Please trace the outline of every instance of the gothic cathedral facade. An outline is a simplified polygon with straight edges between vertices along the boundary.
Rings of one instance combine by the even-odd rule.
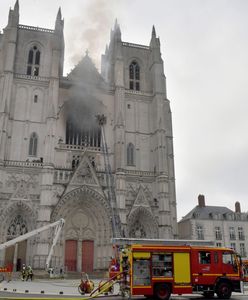
[[[0,244],[19,235],[64,218],[65,224],[59,241],[56,246],[52,260],[53,265],[65,266],[68,271],[90,271],[98,269],[105,269],[108,265],[112,250],[111,239],[114,235],[113,220],[117,218],[121,236],[139,238],[155,238],[170,239],[177,238],[177,224],[172,126],[170,103],[167,98],[165,78],[160,49],[160,41],[153,27],[149,46],[130,43],[122,41],[120,28],[117,21],[111,33],[110,42],[102,56],[100,73],[87,53],[67,76],[63,76],[64,50],[63,23],[59,9],[53,30],[19,24],[19,0],[9,12],[8,24],[0,35],[0,221]],[[29,263],[35,268],[43,268],[52,240],[52,232],[48,230],[0,253],[1,263],[13,262],[19,268],[21,263]],[[106,121],[103,128],[97,121],[96,115],[104,116]],[[102,150],[105,143],[106,151]]]

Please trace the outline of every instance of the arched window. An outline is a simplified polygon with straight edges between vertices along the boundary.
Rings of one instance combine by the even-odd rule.
[[[27,75],[36,76],[40,75],[39,74],[40,60],[40,52],[36,45],[32,46],[30,50],[29,51],[28,55],[27,70]]]
[[[20,235],[22,235],[28,232],[27,227],[26,221],[25,220],[21,215],[17,215],[12,221],[7,231],[8,239],[10,239],[16,237]]]
[[[34,132],[33,132],[30,137],[29,146],[29,155],[32,156],[37,156],[37,152],[38,138],[37,134]]]
[[[133,166],[134,164],[134,145],[131,143],[129,143],[127,147],[127,165]]]
[[[130,64],[129,69],[129,86],[130,90],[135,90],[139,91],[140,89],[140,68],[137,62],[134,61]]]

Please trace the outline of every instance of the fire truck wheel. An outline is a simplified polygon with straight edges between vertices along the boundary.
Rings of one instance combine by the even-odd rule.
[[[214,298],[214,292],[212,291],[205,291],[203,294],[203,295],[206,299],[210,299]]]
[[[217,287],[217,291],[216,292],[219,299],[228,299],[230,298],[232,293],[232,289],[230,283],[226,282],[220,282]]]
[[[171,293],[171,289],[169,285],[167,284],[157,284],[155,287],[154,294],[155,298],[159,300],[168,300],[170,297]]]

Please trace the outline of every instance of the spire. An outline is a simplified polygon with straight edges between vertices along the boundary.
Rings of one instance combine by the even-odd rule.
[[[153,24],[152,31],[152,37],[155,37],[156,39],[156,33],[155,26]]]
[[[14,12],[18,14],[19,14],[19,0],[16,0],[16,2],[14,8]]]
[[[62,20],[61,7],[59,7],[56,19],[55,26],[55,30],[59,31],[63,31],[63,29],[64,21]]]
[[[61,8],[60,6],[57,14],[56,21],[61,21],[62,16],[61,13]]]
[[[150,47],[153,48],[160,48],[160,42],[158,37],[157,39],[156,32],[154,24],[152,28],[152,33],[150,43]]]
[[[105,49],[105,53],[106,55],[109,49],[108,44],[107,43]]]
[[[117,39],[121,40],[121,32],[120,27],[117,20],[116,18],[114,28],[115,35],[117,38]]]
[[[17,0],[16,1],[14,6],[14,10],[10,9],[9,11],[8,22],[8,26],[12,27],[12,26],[16,27],[19,23],[19,1]]]
[[[119,26],[117,19],[116,17],[115,21],[114,30],[116,30]]]

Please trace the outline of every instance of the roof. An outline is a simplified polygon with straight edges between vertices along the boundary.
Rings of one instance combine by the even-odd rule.
[[[87,52],[86,53],[86,54],[82,59],[67,76],[69,80],[76,80],[91,84],[96,84],[96,85],[100,84],[104,81],[102,77],[95,66],[92,60],[89,56]]]
[[[184,216],[180,222],[189,219],[204,219],[208,220],[214,217],[214,215],[218,215],[233,214],[234,212],[230,209],[226,207],[220,206],[201,206],[197,205],[196,207],[191,210],[188,214]]]

